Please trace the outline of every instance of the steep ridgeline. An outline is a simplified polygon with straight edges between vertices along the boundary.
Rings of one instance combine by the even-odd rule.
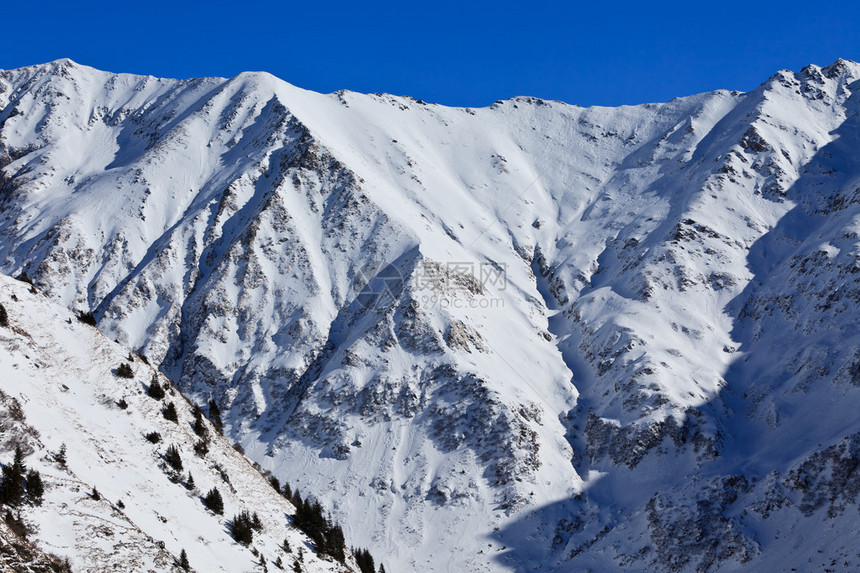
[[[145,356],[201,404],[214,397],[224,414],[225,430],[264,468],[320,498],[356,544],[370,547],[392,571],[609,570],[700,570],[858,565],[850,544],[860,528],[857,506],[860,358],[858,347],[858,126],[860,65],[844,61],[777,74],[751,93],[720,91],[635,107],[587,108],[520,97],[480,109],[453,109],[388,95],[315,94],[260,73],[186,81],[104,73],[65,61],[0,73],[0,268],[9,275],[27,274],[40,292],[73,310],[93,312],[102,331]]]
[[[202,416],[195,417],[193,408],[165,377],[93,328],[75,319],[72,313],[37,293],[28,284],[0,275],[0,441],[3,475],[0,484],[0,568],[4,571],[102,572],[115,570],[141,572],[207,572],[296,571],[335,573],[360,570],[350,554],[338,556],[343,562],[317,554],[317,545],[296,527],[296,508]],[[250,519],[250,532],[239,533],[244,511]],[[14,478],[16,454],[20,456],[22,480]]]

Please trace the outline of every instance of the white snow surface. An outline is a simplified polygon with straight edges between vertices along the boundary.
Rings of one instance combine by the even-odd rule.
[[[219,400],[229,433],[264,468],[317,497],[343,525],[349,543],[370,548],[390,571],[675,570],[777,570],[789,563],[858,563],[850,542],[859,530],[853,461],[857,459],[860,370],[857,273],[859,268],[858,64],[846,61],[778,73],[750,93],[719,91],[639,106],[585,108],[531,98],[513,98],[482,109],[448,108],[396,96],[307,92],[264,73],[183,81],[106,73],[63,60],[0,73],[0,268],[12,276],[25,271],[39,291],[69,309],[93,310],[104,333],[148,357],[194,401]]]

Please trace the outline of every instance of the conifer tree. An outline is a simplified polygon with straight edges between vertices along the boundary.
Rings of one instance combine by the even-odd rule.
[[[147,393],[150,397],[156,400],[161,400],[165,397],[165,392],[163,388],[159,382],[157,375],[153,373]]]
[[[167,407],[163,411],[163,417],[166,419],[175,423],[178,423],[178,415],[175,406],[172,402],[168,402]]]
[[[116,368],[115,375],[119,377],[124,378],[130,379],[134,377],[134,373],[132,367],[127,363],[123,362]]]
[[[210,420],[218,431],[219,432],[223,432],[223,424],[221,418],[220,410],[217,404],[214,399],[210,399],[208,405],[208,416]]]
[[[78,320],[83,323],[92,326],[96,326],[97,322],[92,312],[88,312],[80,311],[77,316]]]
[[[199,406],[195,404],[193,412],[194,418],[193,430],[197,436],[205,439],[208,433],[204,422],[203,421],[203,415],[201,410]]]
[[[67,448],[65,443],[61,443],[61,445],[58,451],[54,457],[57,462],[63,467],[65,467],[67,463]]]
[[[165,460],[176,472],[181,472],[183,468],[183,464],[178,450],[175,445],[168,446],[165,456]]]
[[[26,469],[23,463],[23,454],[20,446],[16,446],[12,465],[4,466],[2,470],[2,480],[0,480],[0,501],[5,504],[12,506],[17,506],[23,501],[24,491],[24,480]]]
[[[26,471],[26,467],[23,462],[23,452],[20,446],[16,446],[14,454],[13,462],[13,466],[23,475]]]
[[[39,472],[31,468],[27,473],[26,478],[26,488],[28,497],[34,504],[39,505],[41,504],[44,492],[44,486]]]
[[[209,450],[208,444],[206,439],[201,439],[194,445],[194,449],[195,453],[198,457],[205,457]]]
[[[223,500],[219,491],[213,487],[206,495],[203,500],[205,506],[211,511],[222,516],[224,508]]]
[[[360,549],[354,551],[355,558],[361,572],[364,573],[376,573],[376,571],[373,557],[368,550]]]
[[[345,556],[346,549],[345,538],[341,525],[329,523],[326,534],[326,545],[325,552],[341,563],[345,562]]]
[[[5,308],[1,303],[0,306],[0,327],[8,327],[9,325],[7,312]]]
[[[180,552],[179,566],[182,570],[186,571],[190,571],[190,563],[189,565],[187,554],[184,548]]]
[[[246,510],[234,516],[231,527],[231,532],[234,539],[238,542],[245,545],[250,545],[253,540],[253,523],[252,518]]]

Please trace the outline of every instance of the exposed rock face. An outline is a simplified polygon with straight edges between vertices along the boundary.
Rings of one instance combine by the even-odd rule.
[[[721,91],[636,107],[586,109],[530,98],[515,98],[484,109],[451,109],[386,95],[312,94],[263,74],[180,82],[98,72],[67,61],[0,73],[0,260],[6,274],[27,273],[38,289],[73,309],[94,310],[101,329],[144,354],[199,400],[217,399],[230,432],[261,465],[313,492],[343,521],[356,544],[388,547],[387,561],[404,570],[582,567],[712,570],[748,562],[768,567],[800,529],[819,520],[817,501],[795,499],[799,482],[826,489],[828,461],[797,469],[860,430],[849,415],[860,399],[857,278],[860,261],[857,64],[840,60],[829,67],[779,72],[750,94]],[[763,515],[776,511],[793,526],[776,541]],[[488,557],[482,534],[509,548],[498,559]],[[516,532],[525,523],[547,551],[537,551]],[[852,494],[838,498],[839,508],[857,503]]]

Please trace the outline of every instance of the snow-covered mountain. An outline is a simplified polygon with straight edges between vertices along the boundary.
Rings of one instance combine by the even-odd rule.
[[[184,81],[105,73],[64,60],[0,73],[0,269],[10,275],[27,274],[37,290],[71,310],[94,312],[101,331],[156,363],[193,400],[219,402],[226,430],[260,466],[317,497],[343,523],[349,542],[371,548],[392,571],[673,570],[860,566],[852,541],[860,530],[857,505],[860,368],[857,271],[860,267],[859,64],[845,61],[778,73],[751,93],[720,91],[634,107],[585,108],[521,97],[480,109],[454,109],[389,95],[308,93],[263,73]]]
[[[184,571],[179,562],[183,549],[193,571],[234,571],[292,570],[301,550],[302,571],[329,572],[358,571],[352,558],[346,558],[347,566],[317,555],[309,538],[290,523],[296,508],[203,417],[195,418],[192,407],[159,372],[40,294],[32,292],[29,284],[0,275],[0,300],[6,319],[0,326],[0,454],[7,469],[18,447],[28,470],[38,471],[45,490],[40,503],[26,503],[12,508],[12,523],[20,521],[28,532],[24,539],[12,533],[7,520],[0,523],[0,568],[6,571],[68,571],[62,568],[40,569],[46,563],[69,564],[74,572],[135,571]],[[233,517],[244,511],[259,517],[261,526],[248,545],[233,541]],[[210,511],[202,501],[213,488],[220,493],[223,509]],[[24,559],[6,548],[26,548]],[[151,389],[154,383],[165,390],[160,398]],[[176,420],[163,413],[172,407]],[[284,550],[285,539],[292,551]]]

